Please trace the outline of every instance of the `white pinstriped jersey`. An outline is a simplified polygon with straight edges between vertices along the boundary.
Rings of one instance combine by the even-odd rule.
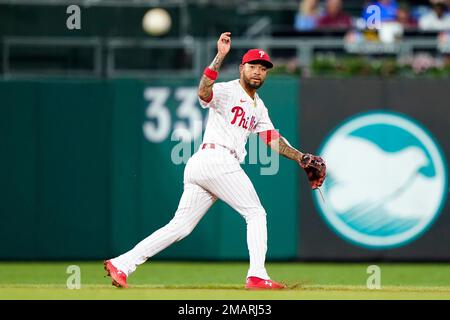
[[[227,82],[217,83],[213,85],[213,95],[212,100],[208,103],[199,99],[200,105],[204,108],[210,108],[206,127],[203,139],[203,143],[216,143],[227,147],[235,151],[240,162],[244,161],[246,154],[245,146],[247,142],[250,133],[257,133],[275,129],[268,114],[268,111],[264,103],[255,92],[255,99],[251,98],[240,84],[239,79]]]

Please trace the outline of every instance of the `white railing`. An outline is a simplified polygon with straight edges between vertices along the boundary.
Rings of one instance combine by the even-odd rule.
[[[79,76],[96,78],[139,77],[150,78],[172,76],[197,76],[201,74],[202,70],[214,57],[216,50],[216,39],[202,40],[187,37],[182,40],[176,39],[143,40],[139,39],[115,38],[72,38],[50,37],[4,37],[0,39],[1,56],[2,54],[0,74],[3,78],[9,78],[27,76],[54,76],[75,77]],[[234,38],[232,44],[232,50],[221,73],[236,73],[235,67],[227,69],[225,65],[238,64],[243,52],[250,48],[262,48],[268,51],[283,49],[290,50],[292,57],[300,62],[301,66],[306,68],[310,66],[317,51],[339,51],[345,54],[371,55],[376,54],[383,54],[401,57],[422,50],[434,51],[439,54],[450,54],[450,44],[439,44],[437,40],[428,38],[421,38],[405,39],[401,42],[392,44],[372,43],[346,44],[343,39],[323,38],[305,38],[262,38],[254,39]],[[150,54],[156,50],[180,50],[188,60],[185,68],[174,69],[169,65],[166,69],[156,68],[147,68],[133,69],[119,63],[117,58],[119,51],[126,49],[131,49],[143,54]],[[53,53],[62,49],[67,50],[69,56],[78,50],[90,51],[83,59],[88,60],[90,68],[68,68],[48,66],[44,63],[27,68],[27,61],[32,63],[38,59],[45,59],[45,54],[38,55],[38,50],[47,52],[50,61]],[[17,57],[16,51],[26,52],[25,56]],[[18,59],[23,63],[19,69],[17,65]],[[134,56],[128,56],[127,60],[132,61]],[[276,55],[272,55],[273,60],[277,59]],[[63,60],[66,55],[62,54]]]

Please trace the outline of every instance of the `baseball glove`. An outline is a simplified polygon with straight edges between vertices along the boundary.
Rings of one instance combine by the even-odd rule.
[[[326,166],[324,161],[321,157],[310,154],[303,154],[299,162],[300,165],[305,171],[312,189],[316,189],[323,185],[326,175]]]

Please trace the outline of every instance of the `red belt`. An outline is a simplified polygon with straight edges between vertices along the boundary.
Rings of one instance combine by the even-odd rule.
[[[236,151],[229,148],[223,145],[214,143],[204,143],[201,145],[201,149],[215,149],[217,145],[218,146],[219,146],[226,149],[238,160],[239,160],[237,155]]]

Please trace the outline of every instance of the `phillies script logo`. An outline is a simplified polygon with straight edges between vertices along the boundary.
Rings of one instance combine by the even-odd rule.
[[[234,115],[233,119],[230,123],[234,125],[239,120],[238,126],[248,130],[252,130],[256,127],[255,118],[254,116],[251,117],[249,122],[249,117],[245,117],[245,112],[242,107],[238,106],[234,106],[231,111]]]

